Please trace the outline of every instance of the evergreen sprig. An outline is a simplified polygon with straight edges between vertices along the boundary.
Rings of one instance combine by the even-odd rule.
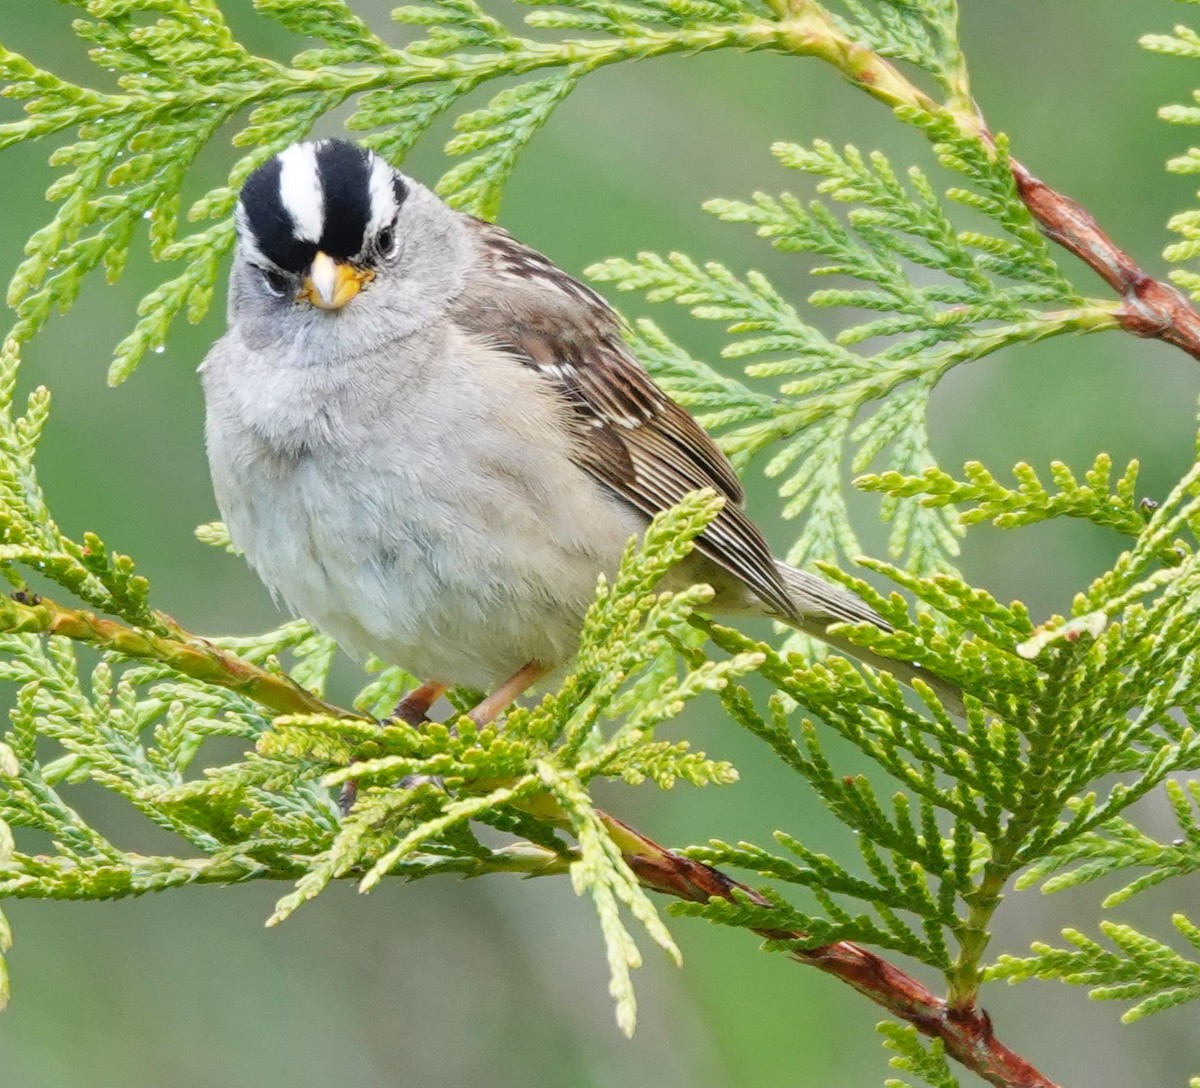
[[[824,967],[937,1038],[926,1048],[910,1028],[884,1028],[895,1066],[937,1088],[953,1086],[947,1055],[1003,1084],[1049,1084],[997,1045],[977,995],[988,979],[1053,978],[1138,1002],[1126,1019],[1200,997],[1195,960],[1120,921],[1100,923],[1112,949],[1069,929],[1070,946],[987,962],[992,921],[1006,889],[1079,887],[1115,872],[1132,875],[1105,907],[1200,866],[1200,680],[1199,460],[1158,505],[1137,502],[1135,463],[1115,482],[1106,455],[1081,474],[1054,462],[1048,482],[1022,462],[1011,486],[975,462],[958,478],[936,467],[926,427],[930,393],[948,370],[1000,350],[1063,334],[1124,328],[1165,338],[1200,355],[1174,293],[1155,311],[1154,288],[1075,208],[1015,164],[974,105],[951,0],[580,0],[531,3],[520,34],[473,0],[442,0],[393,12],[408,36],[394,43],[338,0],[256,0],[255,8],[311,43],[287,61],[253,54],[235,39],[216,0],[69,0],[106,90],[72,82],[0,46],[0,86],[28,115],[0,128],[0,148],[35,138],[53,143],[55,218],[32,237],[8,291],[17,321],[0,357],[0,568],[14,593],[0,600],[0,675],[15,703],[0,746],[0,897],[103,899],[189,884],[274,879],[292,882],[271,920],[276,923],[343,877],[367,892],[388,876],[566,873],[597,909],[620,1027],[633,1029],[634,925],[674,956],[678,953],[645,889],[671,892],[685,913],[760,933],[769,948]],[[740,469],[760,454],[801,528],[790,556],[817,564],[858,553],[840,476],[847,461],[893,522],[891,562],[862,561],[891,594],[826,563],[820,569],[870,603],[891,626],[844,625],[829,633],[842,655],[815,663],[706,620],[707,586],[666,594],[655,588],[721,506],[704,492],[657,519],[595,596],[570,674],[555,691],[483,728],[464,715],[420,729],[385,718],[412,678],[379,661],[349,710],[323,702],[334,644],[299,620],[258,636],[198,640],[156,609],[132,561],[89,534],[76,541],[60,531],[39,488],[34,463],[50,400],[41,388],[14,412],[19,350],[98,268],[117,278],[140,231],[175,272],[142,301],[135,330],[117,346],[110,377],[125,378],[179,316],[201,317],[231,240],[236,188],[256,165],[344,105],[350,127],[397,164],[441,115],[456,115],[440,192],[456,207],[492,217],[520,153],[584,76],[613,63],[727,48],[819,57],[929,138],[939,174],[820,141],[774,147],[809,192],[707,204],[830,279],[805,305],[846,311],[850,321],[830,335],[763,276],[676,254],[600,263],[594,276],[727,324],[741,374],[695,358],[647,320],[629,330],[636,353],[720,437]],[[734,769],[658,732],[707,691],[815,795],[855,843],[836,858],[789,830],[764,844],[714,842],[672,854],[594,806],[594,781],[731,783]],[[1054,517],[1080,518],[1116,531],[1124,548],[1061,616],[1037,622],[1020,603],[1005,605],[952,570],[959,534],[983,520],[1012,530]],[[186,844],[179,856],[135,854],[91,825],[87,785],[107,791]],[[242,152],[223,183],[183,210],[180,195],[195,156],[228,124]],[[1122,300],[1084,299],[1064,276],[1043,230],[1099,269]],[[1136,826],[1134,803],[1164,785],[1182,836],[1160,844]],[[945,982],[944,1001],[861,946],[900,952]],[[1200,56],[1196,33],[1182,28],[1144,44],[1184,59]],[[1195,256],[1200,223],[1190,212],[1171,222],[1183,238],[1170,257]],[[238,738],[246,754],[227,765],[208,766],[210,737]],[[732,866],[770,883],[750,889],[711,866]],[[12,933],[0,916],[0,1001]],[[463,98],[494,79],[507,81],[480,107]],[[357,799],[344,815],[334,794],[353,781]],[[1196,925],[1175,915],[1184,942],[1200,948]],[[228,549],[223,527],[207,525],[200,538]],[[79,643],[103,650],[99,665],[81,664]],[[1194,108],[1171,107],[1166,119],[1194,124]],[[1179,270],[1177,280],[1200,294],[1200,278]],[[1171,168],[1200,170],[1192,154]]]
[[[1181,240],[1166,247],[1163,254],[1168,260],[1179,263],[1194,262],[1200,255],[1200,209],[1191,209],[1172,216],[1167,226],[1181,236]],[[1156,53],[1188,60],[1200,59],[1200,34],[1190,27],[1178,24],[1170,34],[1146,34],[1140,40],[1143,47]],[[1170,124],[1187,125],[1200,125],[1200,92],[1194,92],[1192,105],[1173,104],[1162,107],[1157,115]],[[1167,169],[1175,173],[1190,175],[1200,173],[1200,149],[1193,148],[1167,161]],[[1200,299],[1200,274],[1189,269],[1179,268],[1171,271],[1171,278],[1191,294],[1194,299]]]
[[[808,304],[880,314],[829,337],[801,316],[760,273],[751,272],[743,279],[717,263],[701,265],[682,255],[640,254],[636,261],[611,259],[588,270],[594,278],[626,290],[642,290],[650,301],[676,301],[698,318],[722,321],[735,337],[722,354],[742,362],[747,378],[771,381],[770,391],[714,374],[713,368],[693,362],[652,326],[641,326],[633,341],[660,379],[710,427],[721,428],[723,446],[739,466],[768,448],[767,475],[783,478],[784,516],[806,518],[788,557],[799,564],[853,557],[859,550],[846,505],[841,475],[848,455],[857,473],[885,455],[892,474],[907,476],[935,470],[926,423],[930,393],[949,370],[1017,342],[1113,327],[1111,307],[1083,300],[1058,270],[1008,175],[967,142],[934,124],[940,160],[970,183],[948,188],[944,198],[990,217],[994,233],[956,226],[928,175],[913,166],[903,180],[886,157],[817,141],[810,147],[778,143],[773,151],[782,163],[817,179],[816,189],[836,203],[854,205],[843,219],[826,202],[756,193],[751,202],[709,200],[706,209],[727,221],[751,224],[779,250],[819,257],[812,274],[839,278],[847,284],[810,293]],[[950,568],[961,527],[948,503],[907,503],[903,491],[891,489],[881,514],[894,523],[889,552],[918,574]],[[853,350],[863,344],[882,345],[872,352]]]
[[[1106,921],[1101,923],[1102,933],[1116,946],[1112,950],[1072,928],[1063,931],[1073,949],[1056,949],[1042,943],[1033,945],[1034,956],[1026,958],[1002,956],[988,974],[992,977],[1019,981],[1032,978],[1057,979],[1090,987],[1091,996],[1098,1000],[1138,1000],[1136,1004],[1120,1017],[1127,1024],[1151,1014],[1200,998],[1200,962],[1188,959],[1164,943],[1150,937],[1129,926]],[[1200,928],[1179,912],[1171,917],[1175,928],[1192,948],[1200,951]]]
[[[776,691],[763,708],[737,684],[721,693],[728,712],[805,780],[835,818],[854,833],[862,874],[780,832],[781,853],[749,844],[714,843],[691,854],[707,863],[741,867],[808,890],[820,911],[801,913],[787,901],[688,904],[683,911],[756,931],[802,930],[818,944],[851,939],[898,950],[945,973],[953,994],[973,994],[985,976],[986,926],[1004,885],[1024,872],[1023,885],[1070,866],[1051,888],[1083,883],[1120,868],[1151,865],[1152,871],[1109,900],[1111,906],[1144,887],[1195,868],[1194,818],[1179,784],[1167,785],[1186,837],[1170,851],[1138,834],[1121,814],[1172,775],[1200,767],[1200,704],[1193,683],[1198,644],[1192,610],[1200,584],[1193,529],[1200,503],[1191,472],[1148,520],[1138,512],[1137,542],[1077,602],[1074,617],[1035,627],[1021,606],[1006,607],[950,574],[923,579],[880,563],[869,564],[945,617],[940,631],[926,614],[911,615],[898,598],[882,598],[863,583],[826,569],[870,601],[895,628],[890,634],[866,624],[844,629],[847,642],[917,666],[913,682],[926,706],[915,709],[888,673],[861,673],[839,658],[811,665],[725,628],[713,628],[712,639],[729,652],[762,654],[759,671]],[[1106,471],[1094,470],[1085,488],[1073,479],[1076,514],[1112,521]],[[921,674],[952,681],[966,697],[966,728],[945,712]],[[839,771],[828,737],[832,731],[868,758],[875,775]],[[1189,539],[1162,564],[1163,546],[1184,527]],[[793,704],[816,717],[794,721]],[[772,945],[788,952],[796,946],[787,940]],[[1135,514],[1129,485],[1125,505]]]
[[[937,507],[951,505],[970,507],[958,513],[963,526],[987,521],[1004,530],[1060,517],[1078,518],[1136,537],[1155,508],[1153,503],[1136,499],[1138,464],[1132,461],[1115,485],[1112,481],[1112,461],[1108,454],[1100,453],[1080,482],[1068,466],[1056,460],[1049,469],[1055,492],[1049,491],[1033,467],[1021,462],[1012,469],[1017,485],[1014,489],[1002,484],[979,461],[965,464],[962,482],[936,467],[928,469],[919,476],[906,476],[897,472],[863,475],[854,482],[863,490],[881,492],[897,498],[919,496],[924,506]]]
[[[896,1054],[888,1063],[893,1067],[914,1075],[931,1088],[959,1088],[959,1082],[950,1069],[941,1041],[936,1039],[926,1045],[914,1027],[884,1022],[876,1028],[885,1038],[884,1046]],[[885,1088],[910,1088],[907,1082],[896,1079],[888,1079],[885,1083]]]
[[[136,573],[131,558],[111,551],[94,533],[87,533],[80,542],[63,535],[49,510],[36,477],[33,460],[50,411],[50,393],[45,387],[37,387],[28,397],[24,415],[14,417],[11,408],[19,365],[18,344],[10,340],[0,348],[0,403],[4,409],[0,419],[0,559],[6,579],[12,588],[27,589],[27,582],[20,569],[54,582],[94,607],[156,630],[165,630],[170,621],[151,612],[147,605],[148,583]]]

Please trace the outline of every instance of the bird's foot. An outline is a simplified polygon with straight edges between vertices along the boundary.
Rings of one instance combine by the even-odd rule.
[[[390,716],[383,724],[398,720],[417,728],[428,722],[428,712],[432,706],[448,689],[448,685],[434,681],[430,681],[415,689],[398,702]],[[344,784],[338,799],[339,809],[343,818],[349,813],[358,796],[358,779],[351,779]],[[412,780],[423,776],[410,776],[403,784],[410,784]]]

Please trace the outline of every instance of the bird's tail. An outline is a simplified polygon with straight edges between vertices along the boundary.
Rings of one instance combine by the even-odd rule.
[[[855,595],[814,575],[777,560],[776,565],[788,593],[795,606],[795,615],[779,618],[790,625],[825,642],[876,669],[888,672],[907,683],[919,679],[930,686],[948,711],[960,717],[966,717],[961,691],[954,684],[914,664],[882,656],[828,631],[829,627],[837,623],[870,623],[884,631],[892,630],[887,621]]]

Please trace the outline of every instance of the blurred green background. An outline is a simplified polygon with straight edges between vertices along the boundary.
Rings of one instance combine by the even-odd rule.
[[[874,1007],[831,979],[756,950],[754,938],[681,919],[672,924],[686,959],[680,971],[651,949],[639,981],[640,1030],[628,1043],[615,1031],[593,909],[562,881],[388,883],[368,898],[338,886],[274,931],[261,928],[281,887],[190,890],[116,904],[6,903],[15,931],[12,1004],[0,1020],[0,1086],[6,1088],[383,1085],[710,1088],[880,1084],[887,1071]],[[899,165],[930,162],[925,143],[817,63],[764,55],[720,54],[608,69],[584,81],[523,158],[508,190],[501,221],[575,273],[604,256],[673,249],[768,273],[797,302],[809,291],[803,262],[774,253],[744,228],[720,224],[698,208],[704,198],[806,186],[771,160],[771,141],[822,138],[887,150]],[[198,328],[178,327],[166,350],[115,392],[103,384],[110,349],[132,325],[137,300],[161,275],[141,244],[117,287],[96,282],[27,349],[24,382],[50,385],[56,404],[41,456],[41,478],[66,531],[95,530],[114,547],[132,552],[154,585],[156,604],[197,632],[250,632],[278,622],[272,603],[240,562],[194,542],[192,527],[215,516],[202,448],[202,413],[195,368],[224,323],[220,305]],[[1193,202],[1193,183],[1164,173],[1163,160],[1185,149],[1192,134],[1155,121],[1157,106],[1187,98],[1197,71],[1137,48],[1139,33],[1165,30],[1189,12],[1169,0],[963,0],[964,37],[982,110],[1036,174],[1076,197],[1154,273],[1162,273],[1167,216]],[[1019,458],[1042,466],[1057,456],[1082,469],[1098,450],[1143,461],[1142,492],[1160,495],[1190,462],[1199,372],[1194,361],[1161,345],[1114,334],[1011,351],[954,372],[936,395],[934,446],[947,467],[975,457],[999,472]],[[1117,1006],[1090,1002],[1082,991],[1036,985],[985,992],[1001,1037],[1058,1081],[1096,1087],[1181,1084],[1200,1069],[1194,1006],[1119,1029]],[[804,789],[706,703],[677,727],[701,747],[738,764],[740,784],[706,791],[608,790],[604,803],[663,842],[681,844],[717,837],[765,842],[778,826],[845,857],[853,846]],[[1121,541],[1079,526],[1054,524],[1012,535],[977,529],[965,544],[965,573],[1003,598],[1021,597],[1038,616],[1066,609],[1074,592],[1113,560]],[[1,0],[0,40],[44,66],[88,81],[95,77],[68,26],[74,10],[48,0]],[[0,220],[0,268],[12,270],[27,236],[49,218],[47,145],[0,155],[5,214]],[[1096,889],[1053,896],[1014,894],[1000,911],[996,949],[1019,953],[1070,923],[1094,930]],[[253,47],[286,58],[299,43],[240,0],[225,0],[233,23]],[[128,849],[171,849],[119,806],[97,797],[93,817]],[[1119,915],[1169,939],[1168,910],[1183,906],[1180,886],[1136,901]],[[657,307],[653,315],[695,353],[713,354],[720,330]],[[789,539],[770,487],[752,480],[751,508],[781,550]],[[430,182],[445,168],[443,123],[409,159],[408,170]],[[193,182],[196,193],[222,180],[234,154],[224,142],[205,156]],[[1156,834],[1172,835],[1165,805],[1153,799],[1140,812]],[[389,35],[386,0],[357,0],[356,9]],[[864,500],[863,539],[878,554],[885,538]],[[640,299],[618,299],[629,315],[648,312]],[[1081,268],[1077,280],[1096,295],[1103,287]],[[344,690],[357,678],[345,663]]]

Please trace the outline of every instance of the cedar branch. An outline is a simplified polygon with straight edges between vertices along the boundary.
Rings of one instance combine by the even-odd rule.
[[[320,700],[287,677],[266,670],[171,625],[177,636],[155,633],[23,592],[0,600],[0,630],[60,635],[129,658],[158,662],[192,678],[239,692],[275,713],[327,714],[339,717],[361,717]],[[987,1012],[972,1008],[955,1010],[916,979],[862,946],[845,941],[812,948],[795,947],[792,958],[840,979],[890,1013],[910,1023],[925,1035],[942,1039],[948,1054],[998,1088],[1058,1088],[1053,1082],[995,1038]],[[606,828],[634,874],[645,888],[691,902],[743,897],[760,906],[771,905],[759,893],[712,867],[669,850],[611,815],[600,813]],[[807,938],[801,931],[755,929],[766,940],[802,943]]]
[[[1060,1087],[996,1038],[989,1015],[976,1007],[953,1008],[916,979],[864,947],[846,940],[816,947],[795,947],[791,953],[794,960],[814,967],[841,980],[896,1017],[910,1023],[926,1036],[941,1039],[947,1054],[997,1088],[1056,1088]],[[772,905],[750,887],[707,865],[664,848],[606,813],[606,822],[625,859],[644,887],[691,902],[705,902],[713,898],[728,899],[743,898],[761,906]],[[804,942],[807,936],[801,931],[754,929],[757,934],[772,942]]]
[[[1104,232],[1093,215],[1075,200],[1043,183],[1015,158],[1007,159],[1021,198],[1047,238],[1074,254],[1096,273],[1120,296],[1121,305],[1114,314],[1119,327],[1139,337],[1164,340],[1200,360],[1200,314],[1180,290],[1146,272]],[[890,108],[911,110],[924,117],[939,116],[950,120],[965,138],[980,142],[995,156],[997,142],[963,84],[949,104],[938,103],[909,79],[895,64],[854,40],[838,26],[816,0],[771,0],[783,30],[778,47],[796,55],[818,57],[839,72],[847,81]]]
[[[1108,237],[1092,214],[1076,201],[1046,185],[1015,159],[1009,161],[1020,196],[1046,236],[1078,257],[1098,274],[1121,298],[1122,304],[1114,315],[1121,327],[1139,337],[1160,339],[1181,349],[1200,361],[1200,315],[1182,292],[1169,283],[1157,279],[1146,272]]]

